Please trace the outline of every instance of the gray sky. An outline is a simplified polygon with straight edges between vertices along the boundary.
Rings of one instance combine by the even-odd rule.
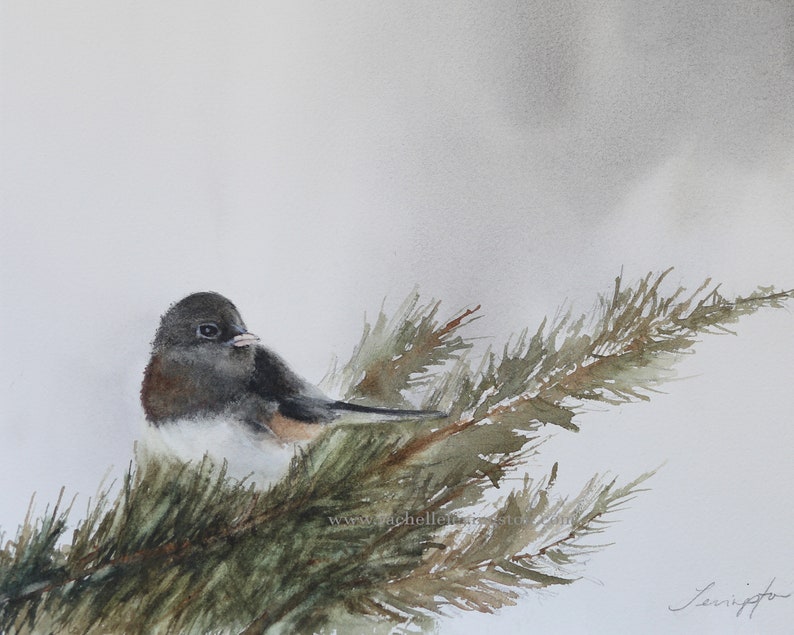
[[[61,484],[89,495],[111,463],[117,473],[128,463],[140,416],[136,392],[157,318],[169,303],[195,290],[214,289],[234,298],[252,328],[311,380],[320,380],[332,354],[346,355],[360,336],[364,312],[375,313],[385,295],[394,305],[414,286],[444,301],[449,311],[482,301],[486,315],[476,333],[496,336],[495,343],[571,299],[585,309],[623,267],[630,278],[675,264],[674,281],[696,285],[709,274],[724,282],[726,293],[745,292],[760,284],[792,285],[794,278],[794,104],[793,13],[791,2],[590,2],[325,3],[99,2],[43,3],[11,0],[0,4],[0,231],[0,328],[7,335],[0,373],[0,483],[0,526],[9,531],[22,516],[31,491],[51,502]],[[790,359],[779,350],[792,327],[790,312],[762,330],[789,376]],[[649,456],[645,469],[668,457]],[[701,372],[724,378],[713,365]]]

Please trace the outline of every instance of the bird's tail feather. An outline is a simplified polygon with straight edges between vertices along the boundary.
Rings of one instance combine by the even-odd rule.
[[[428,419],[444,418],[449,415],[441,411],[429,410],[395,409],[391,408],[373,407],[356,404],[340,401],[336,401],[331,404],[332,410],[341,411],[363,413],[383,416],[386,417],[397,417],[407,419],[417,418]]]

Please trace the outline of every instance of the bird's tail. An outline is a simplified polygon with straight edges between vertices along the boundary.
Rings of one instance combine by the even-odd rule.
[[[391,409],[393,408],[373,407],[339,401],[334,401],[330,406],[333,410],[338,411],[362,413],[391,418],[412,419],[420,418],[423,419],[434,419],[448,417],[447,413],[441,411],[433,410]]]

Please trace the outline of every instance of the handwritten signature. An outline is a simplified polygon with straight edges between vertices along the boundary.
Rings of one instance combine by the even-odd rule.
[[[696,587],[696,595],[680,606],[667,606],[670,611],[681,611],[690,607],[726,607],[730,608],[739,607],[736,611],[736,618],[746,614],[750,620],[761,602],[765,600],[769,601],[790,598],[792,593],[781,594],[770,591],[776,579],[774,577],[763,592],[752,595],[742,599],[737,599],[734,594],[728,599],[716,599],[706,596],[708,592],[716,586],[715,580],[701,589]]]

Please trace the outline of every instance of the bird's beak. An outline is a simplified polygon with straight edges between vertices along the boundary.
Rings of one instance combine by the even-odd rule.
[[[248,346],[257,342],[261,339],[257,336],[249,332],[245,332],[238,335],[231,339],[231,344],[235,347],[243,347]]]

